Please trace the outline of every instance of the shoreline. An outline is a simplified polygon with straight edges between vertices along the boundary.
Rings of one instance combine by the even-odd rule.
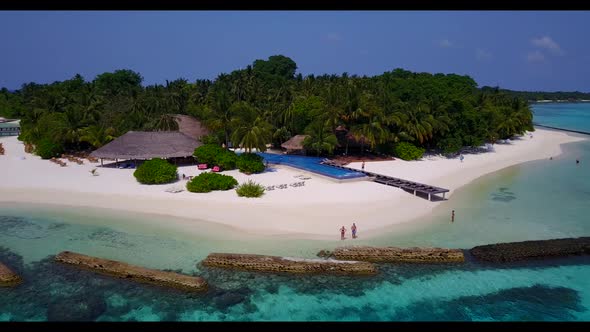
[[[429,215],[438,206],[446,201],[432,202],[412,195],[396,188],[365,181],[338,183],[307,172],[286,167],[273,167],[273,171],[248,176],[235,171],[222,172],[235,177],[241,183],[249,178],[266,186],[298,181],[295,176],[302,173],[311,177],[304,187],[271,191],[260,199],[239,198],[233,191],[202,194],[184,192],[173,194],[164,191],[171,186],[184,185],[184,181],[166,185],[147,186],[138,184],[132,176],[133,170],[101,168],[95,164],[71,165],[63,168],[33,155],[23,153],[21,142],[3,138],[8,154],[0,158],[0,168],[4,171],[0,175],[0,202],[25,204],[30,203],[56,206],[83,207],[153,215],[163,219],[167,216],[182,218],[169,220],[167,227],[198,231],[204,222],[226,226],[248,235],[265,235],[304,239],[331,240],[338,236],[338,230],[343,223],[347,228],[354,221],[361,225],[364,238],[374,237],[385,229],[392,230],[396,224],[405,224]],[[525,135],[509,144],[495,144],[495,152],[466,155],[463,163],[455,159],[431,156],[419,161],[378,161],[367,163],[365,169],[369,171],[449,188],[448,198],[452,199],[453,192],[483,176],[517,164],[557,156],[563,152],[561,145],[586,140],[560,131],[537,129],[532,139]],[[180,166],[178,172],[193,175],[200,173],[193,166]],[[88,171],[96,167],[101,175],[93,178]],[[348,167],[360,169],[361,162],[352,162]]]

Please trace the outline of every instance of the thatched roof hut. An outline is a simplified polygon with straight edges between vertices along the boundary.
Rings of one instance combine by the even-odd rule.
[[[304,150],[303,142],[305,138],[309,136],[310,135],[297,135],[282,144],[280,146],[288,151],[300,151]]]
[[[192,156],[196,148],[202,144],[197,140],[183,133],[174,131],[145,132],[135,131],[130,131],[91,153],[90,156],[98,158],[117,159],[122,159],[126,160],[133,159],[142,159],[163,158],[163,159]]]
[[[209,130],[198,120],[192,116],[186,115],[177,114],[173,116],[178,124],[178,131],[184,134],[197,140],[200,140],[200,138],[209,134]]]

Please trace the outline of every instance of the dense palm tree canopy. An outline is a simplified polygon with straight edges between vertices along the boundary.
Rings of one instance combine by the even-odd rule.
[[[365,148],[388,153],[397,142],[408,142],[420,147],[452,153],[464,146],[475,146],[532,130],[532,113],[528,102],[522,97],[498,88],[477,88],[476,82],[468,76],[420,73],[397,69],[372,77],[343,74],[317,76],[296,74],[297,64],[288,57],[277,55],[264,60],[257,60],[243,69],[220,75],[213,81],[179,79],[161,84],[143,86],[141,74],[128,70],[100,74],[91,82],[78,75],[66,81],[47,84],[27,83],[16,91],[0,90],[0,116],[21,119],[21,140],[34,145],[42,140],[49,140],[67,150],[95,149],[130,130],[175,130],[177,126],[170,114],[186,114],[196,117],[211,130],[213,140],[252,150],[263,150],[271,143],[277,146],[297,134],[311,135],[304,144],[315,154],[332,153],[344,145],[336,139],[336,128],[347,128],[347,137],[352,137]]]

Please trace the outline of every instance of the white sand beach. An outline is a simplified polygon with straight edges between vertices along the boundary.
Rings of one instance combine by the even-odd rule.
[[[333,239],[339,237],[338,229],[344,224],[347,228],[354,220],[363,232],[375,232],[384,227],[411,221],[429,214],[440,202],[432,202],[412,195],[400,189],[367,181],[340,182],[284,166],[273,166],[271,170],[261,174],[246,175],[235,170],[222,173],[234,176],[241,183],[249,179],[266,186],[301,182],[296,176],[303,174],[310,178],[305,181],[305,186],[267,191],[263,197],[258,199],[238,197],[234,190],[201,194],[186,192],[170,193],[165,190],[172,187],[184,187],[186,180],[166,185],[140,185],[133,176],[134,169],[101,168],[98,164],[85,161],[83,165],[67,162],[67,168],[24,152],[23,144],[14,137],[0,138],[7,153],[0,157],[0,202],[34,203],[93,207],[172,216],[225,224],[249,233],[286,235],[304,238]],[[513,165],[533,160],[555,158],[561,153],[561,144],[584,140],[565,132],[537,129],[531,138],[526,135],[507,144],[495,144],[493,153],[465,154],[464,161],[439,157],[426,157],[422,160],[409,162],[401,160],[366,162],[364,170],[450,189],[446,197],[451,199],[455,190],[479,177]],[[196,175],[200,172],[196,166],[180,166],[179,174]],[[190,223],[174,225],[176,219],[170,218],[170,227],[191,227]],[[89,172],[96,167],[100,176],[94,176]],[[348,166],[360,169],[360,163],[352,163]]]

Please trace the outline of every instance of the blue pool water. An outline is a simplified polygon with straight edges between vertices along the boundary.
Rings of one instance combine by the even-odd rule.
[[[291,155],[284,155],[264,153],[257,153],[261,156],[269,163],[285,165],[301,169],[322,175],[338,179],[348,179],[364,177],[365,174],[358,172],[345,170],[321,164],[319,163],[325,158],[317,157]]]

